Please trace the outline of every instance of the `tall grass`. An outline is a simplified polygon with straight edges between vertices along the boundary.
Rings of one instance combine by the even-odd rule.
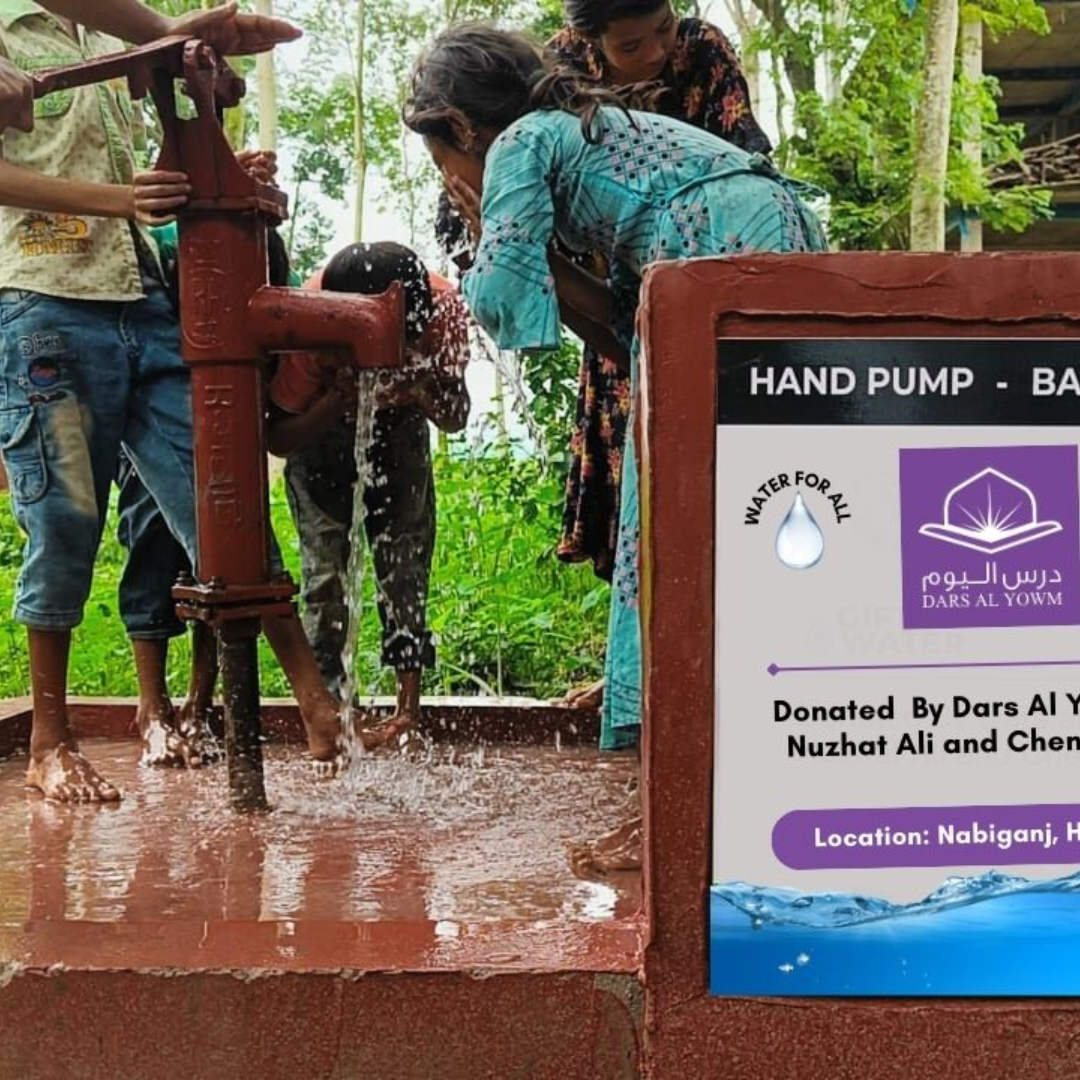
[[[520,456],[507,447],[468,453],[458,451],[437,453],[435,461],[439,529],[429,599],[429,623],[438,640],[438,664],[424,676],[426,694],[502,693],[547,696],[600,674],[609,590],[584,567],[564,567],[554,556],[562,484],[533,457]],[[137,691],[130,649],[116,610],[116,589],[125,556],[114,535],[114,517],[110,515],[84,620],[74,633],[69,690],[76,695],[132,696]],[[5,496],[0,500],[0,698],[29,693],[29,673],[23,628],[13,623],[10,614],[23,541]],[[371,573],[365,576],[366,596],[357,664],[361,688],[380,693],[392,692],[394,677],[379,664],[380,638]],[[271,489],[271,516],[288,568],[299,581],[299,548],[280,479]],[[260,643],[261,688],[264,696],[289,696],[288,685],[264,642]],[[169,662],[170,689],[182,695],[191,662],[186,635],[173,641]]]

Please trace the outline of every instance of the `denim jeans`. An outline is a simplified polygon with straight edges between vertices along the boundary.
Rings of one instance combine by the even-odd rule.
[[[193,564],[195,559],[194,483],[189,375],[180,358],[178,324],[165,292],[149,282],[145,299],[131,302],[81,301],[10,289],[0,291],[0,448],[8,473],[15,516],[27,536],[23,563],[15,591],[14,619],[36,629],[64,630],[80,623],[122,446],[160,511],[169,530]],[[133,611],[142,601],[125,594],[121,607]]]
[[[128,635],[131,639],[156,640],[179,636],[186,627],[176,614],[171,590],[181,572],[193,574],[192,564],[184,548],[173,536],[160,509],[126,455],[122,452],[116,480],[119,489],[117,538],[128,554],[119,585],[119,613]],[[270,574],[275,575],[284,569],[277,538],[270,529]]]
[[[119,613],[129,638],[144,640],[166,639],[183,634],[185,626],[176,613],[171,590],[181,572],[192,573],[192,565],[183,547],[171,533],[160,509],[126,454],[122,452],[116,480],[119,491],[118,502],[117,538],[128,554],[119,582],[118,599]]]

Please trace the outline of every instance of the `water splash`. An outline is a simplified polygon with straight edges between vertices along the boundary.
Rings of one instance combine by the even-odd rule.
[[[783,564],[793,569],[807,569],[815,565],[821,558],[824,550],[824,537],[820,528],[806,505],[801,493],[797,491],[792,506],[778,529],[775,546],[778,557]]]
[[[364,569],[366,505],[363,495],[372,477],[370,454],[375,428],[377,373],[362,370],[357,373],[356,427],[354,445],[357,478],[354,487],[350,528],[350,547],[345,580],[345,595],[348,612],[348,623],[342,657],[345,676],[343,709],[341,713],[342,739],[347,762],[343,781],[350,789],[354,788],[356,766],[364,752],[362,743],[356,732],[354,702],[358,690],[356,652],[362,614]]]
[[[485,335],[477,333],[473,338],[482,352],[493,364],[497,378],[494,403],[495,410],[494,419],[500,436],[507,437],[507,423],[504,409],[507,402],[514,415],[524,426],[525,432],[534,452],[541,456],[542,462],[547,465],[546,446],[542,430],[533,413],[530,403],[530,395],[525,383],[522,354],[511,350],[499,350]]]

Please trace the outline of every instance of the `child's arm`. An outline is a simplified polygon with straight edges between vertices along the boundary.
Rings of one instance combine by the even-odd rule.
[[[139,174],[132,185],[94,183],[54,177],[8,163],[0,158],[0,204],[35,211],[107,217],[133,218],[145,224],[159,224],[170,211],[181,205],[187,200],[190,187],[184,174],[168,172],[148,172]]]
[[[419,407],[431,422],[442,431],[451,434],[461,431],[465,426],[469,415],[470,401],[464,378],[464,371],[469,359],[469,313],[456,289],[437,293],[434,313],[419,347],[424,362],[411,387],[411,399],[408,403]]]
[[[335,383],[302,412],[290,413],[271,402],[267,425],[267,450],[276,456],[283,457],[312,445],[324,436],[327,428],[337,424],[351,422],[356,410],[356,374],[346,365],[338,371]]]
[[[60,16],[69,18],[135,44],[142,44],[164,36],[180,34],[201,38],[222,54],[248,54],[265,51],[301,36],[301,31],[283,19],[251,14],[238,13],[236,2],[217,8],[170,17],[159,14],[136,0],[43,0],[42,6]]]
[[[611,304],[609,291],[605,283],[558,252],[550,249],[548,258],[556,288],[562,321],[584,341],[603,355],[615,360],[624,374],[630,371],[630,356],[611,328],[609,315]]]
[[[464,378],[458,376],[450,377],[428,372],[416,380],[408,389],[408,399],[402,404],[412,404],[419,408],[436,427],[449,434],[454,434],[464,429],[469,415],[470,401]]]

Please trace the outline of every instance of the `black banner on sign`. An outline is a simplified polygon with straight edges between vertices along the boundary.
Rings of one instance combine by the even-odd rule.
[[[831,425],[1066,425],[1080,422],[1080,341],[1073,339],[948,339],[719,340],[717,421],[722,424]]]

